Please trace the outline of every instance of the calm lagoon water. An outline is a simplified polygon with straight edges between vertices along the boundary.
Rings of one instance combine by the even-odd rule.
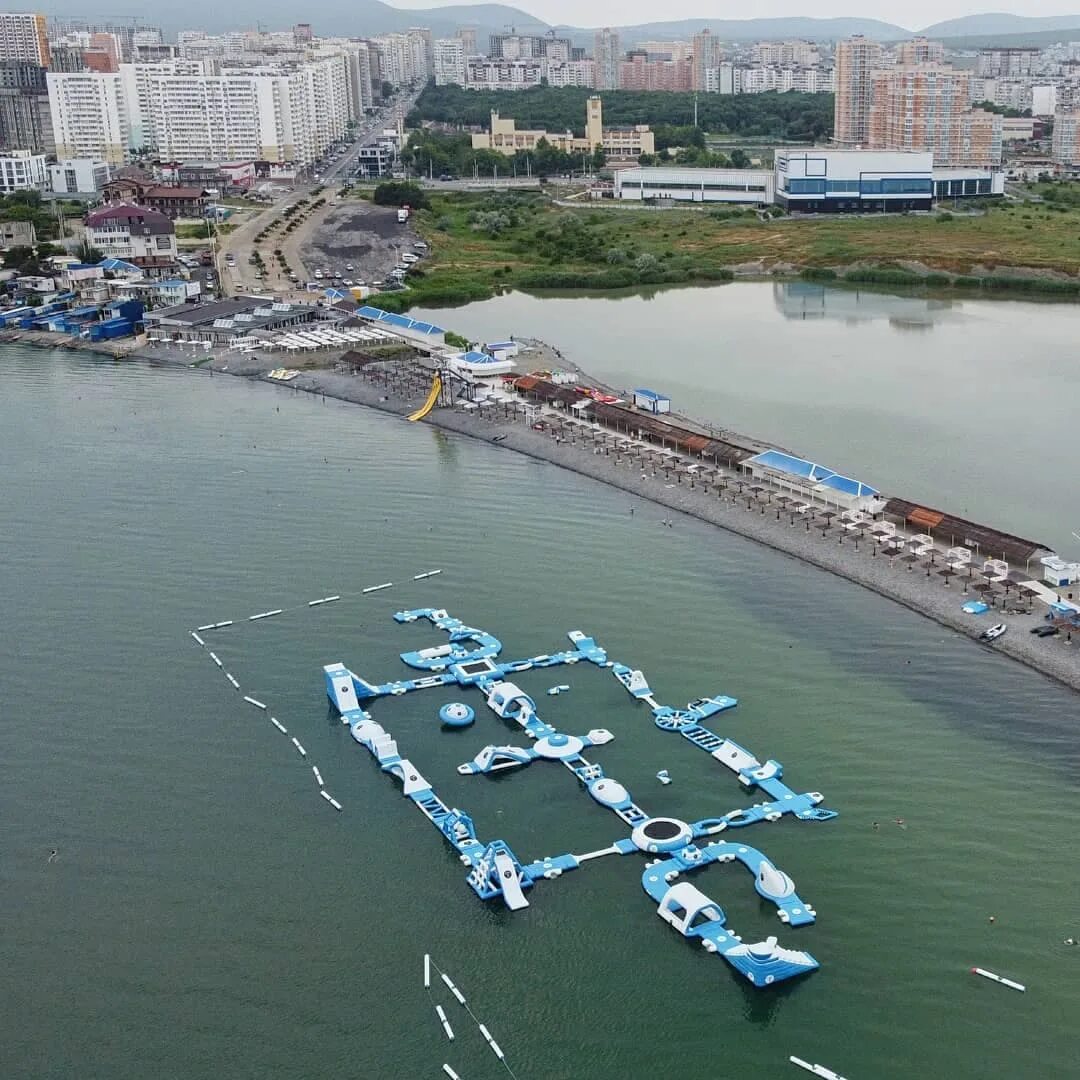
[[[5,648],[0,651],[4,925],[0,1002],[5,1077],[435,1077],[446,1060],[465,1078],[504,1075],[452,998],[445,1001],[459,1038],[448,1047],[420,983],[425,949],[462,985],[521,1080],[783,1074],[793,1053],[852,1077],[1040,1080],[1075,1075],[1080,953],[1061,942],[1079,934],[1073,828],[1080,809],[1080,710],[1075,696],[878,597],[738,538],[682,518],[669,530],[646,505],[630,516],[627,495],[503,450],[362,409],[231,378],[8,347],[0,354]],[[784,929],[737,868],[715,868],[696,878],[749,941],[771,934],[814,953],[822,970],[770,992],[755,991],[660,922],[640,886],[641,859],[604,859],[531,891],[531,908],[514,914],[476,901],[453,854],[327,711],[320,665],[340,659],[371,678],[405,672],[396,654],[440,638],[389,618],[397,608],[439,605],[502,637],[509,657],[557,649],[573,627],[592,633],[617,657],[644,668],[664,701],[726,691],[741,702],[715,726],[756,752],[780,760],[793,787],[822,791],[841,816],[831,823],[755,826],[745,837],[773,857],[820,913],[816,927]],[[374,710],[449,803],[470,811],[482,836],[505,838],[523,858],[602,847],[624,834],[619,822],[582,794],[565,772],[540,765],[492,780],[455,773],[485,742],[518,741],[481,709],[475,727],[450,735],[438,730],[439,694],[391,700]],[[539,701],[565,731],[607,726],[617,738],[595,756],[650,812],[700,819],[747,803],[733,778],[683,741],[659,731],[606,672],[578,669],[521,678],[532,693],[566,680],[573,692]],[[727,364],[747,374],[739,405],[779,424],[782,379],[750,380],[749,329],[718,319],[706,359],[667,349],[653,380],[682,398],[678,364]],[[279,606],[283,616],[219,632],[212,642],[229,669],[306,745],[306,760],[231,688],[186,631]],[[768,299],[776,342],[757,356],[762,371],[802,332],[806,369],[826,364],[825,327],[839,339],[865,332],[830,320],[788,322]],[[507,317],[500,330],[541,333],[570,346],[573,304],[543,327]],[[1023,996],[968,975],[976,963],[1030,984]],[[316,795],[312,762],[345,809],[338,815]],[[825,424],[821,457],[845,460]],[[343,602],[309,610],[305,601],[340,591]],[[387,580],[394,589],[358,598],[360,588]],[[415,584],[411,575],[435,566],[444,574]],[[917,339],[936,342],[948,319]]]
[[[418,314],[480,340],[503,340],[507,334],[545,339],[601,380],[618,387],[648,386],[669,394],[676,410],[780,445],[890,493],[925,502],[1044,543],[1062,553],[1080,557],[1080,502],[1072,475],[1080,455],[1080,427],[1074,418],[1080,397],[1080,305],[924,298],[798,282],[768,282],[662,290],[649,295],[539,298],[517,292],[459,309],[424,311]]]

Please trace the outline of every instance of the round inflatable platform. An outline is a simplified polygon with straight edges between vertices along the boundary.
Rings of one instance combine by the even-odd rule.
[[[439,710],[439,717],[443,724],[452,727],[465,727],[473,723],[475,718],[475,711],[469,706],[463,703],[448,703]]]

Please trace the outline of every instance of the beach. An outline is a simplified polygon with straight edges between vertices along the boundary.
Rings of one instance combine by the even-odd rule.
[[[550,429],[539,431],[495,408],[483,411],[436,407],[423,422],[441,429],[488,442],[498,437],[499,449],[520,453],[618,488],[628,495],[627,514],[655,514],[658,528],[678,528],[678,521],[658,511],[669,510],[707,522],[863,586],[974,640],[995,621],[995,611],[976,618],[962,611],[962,603],[979,597],[970,587],[978,582],[958,574],[946,585],[940,575],[883,555],[872,541],[831,530],[823,538],[821,527],[771,505],[758,505],[733,488],[705,490],[703,484],[643,466],[636,457],[596,451],[591,441],[560,438]],[[290,383],[276,383],[282,390],[323,395],[405,417],[422,403],[427,388],[418,375],[410,384],[376,382],[324,368],[302,370]],[[1028,632],[1043,621],[1044,606],[1036,601],[1028,614],[1009,613],[1007,634],[988,647],[1073,689],[1080,690],[1080,654],[1064,633],[1046,640]],[[206,374],[224,374],[266,381],[266,359],[229,353],[196,369]],[[155,362],[191,366],[192,352],[158,346],[132,354]],[[562,366],[582,370],[562,355],[555,357]],[[544,360],[532,354],[530,363]]]

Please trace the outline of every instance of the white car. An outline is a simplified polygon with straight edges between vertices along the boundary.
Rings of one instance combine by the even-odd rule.
[[[407,264],[412,264],[419,261],[419,256],[411,253],[406,253],[401,255],[401,262]]]
[[[321,280],[324,276],[322,270],[315,270],[314,274],[315,280]]]

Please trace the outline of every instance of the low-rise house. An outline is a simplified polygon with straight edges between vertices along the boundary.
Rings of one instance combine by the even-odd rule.
[[[85,220],[86,236],[89,243],[108,257],[132,263],[150,276],[163,276],[163,272],[171,272],[176,264],[177,248],[174,224],[165,214],[143,207],[125,203],[105,207],[87,215]]]
[[[165,185],[132,177],[119,177],[106,183],[102,189],[103,200],[108,203],[133,203],[159,212],[174,220],[178,218],[199,218],[203,216],[208,197],[202,187],[186,187]]]

